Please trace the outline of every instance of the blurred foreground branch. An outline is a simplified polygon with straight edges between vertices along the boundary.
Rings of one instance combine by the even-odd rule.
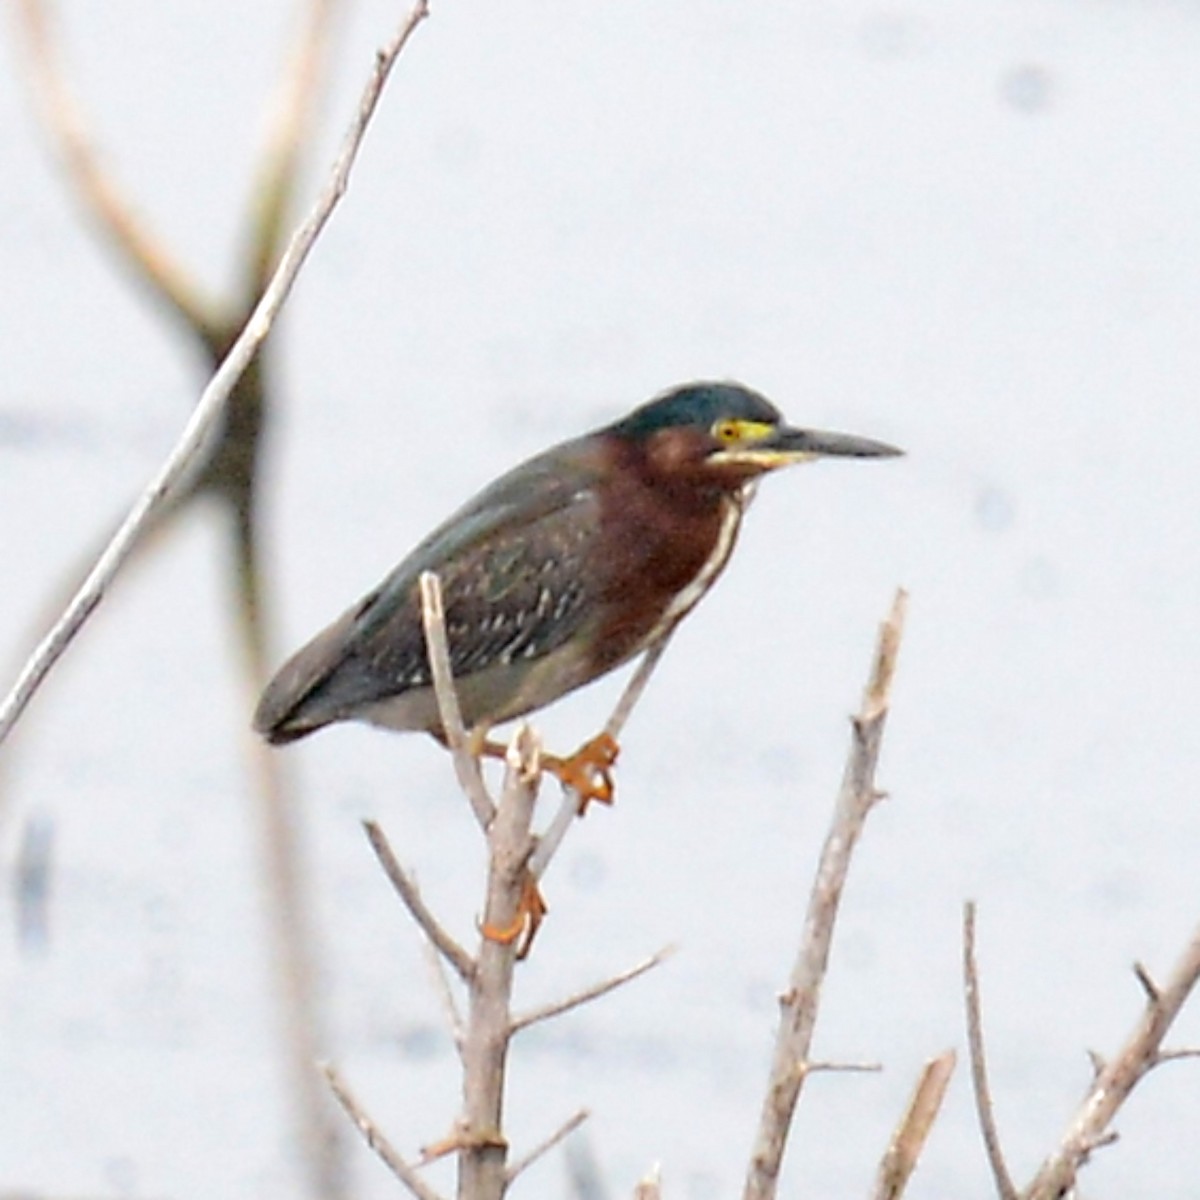
[[[221,417],[230,392],[268,334],[310,251],[346,190],[351,170],[394,63],[418,24],[428,13],[427,0],[418,0],[390,42],[377,54],[373,70],[326,186],[310,212],[292,236],[269,283],[242,330],[202,394],[173,450],[137,501],[66,608],[28,660],[0,707],[0,743],[6,738],[42,682],[102,599],[147,523],[191,465]]]

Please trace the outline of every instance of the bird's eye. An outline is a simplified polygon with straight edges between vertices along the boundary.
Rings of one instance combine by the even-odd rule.
[[[741,440],[741,428],[737,420],[727,419],[716,422],[712,430],[713,435],[717,440],[726,445],[735,443]]]

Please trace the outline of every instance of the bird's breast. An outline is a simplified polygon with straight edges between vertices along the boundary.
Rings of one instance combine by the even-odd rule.
[[[709,505],[678,511],[664,505],[641,505],[632,520],[629,513],[617,523],[620,530],[608,540],[605,550],[610,569],[602,603],[605,614],[604,628],[596,646],[597,664],[604,670],[639,653],[686,616],[718,578],[733,550],[742,514],[740,494],[721,494]]]

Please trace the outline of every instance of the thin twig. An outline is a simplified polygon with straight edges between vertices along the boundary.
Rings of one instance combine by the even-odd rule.
[[[947,1051],[926,1063],[906,1111],[895,1131],[879,1168],[873,1200],[898,1200],[912,1175],[940,1109],[955,1066],[956,1056],[953,1050]]]
[[[880,630],[874,662],[859,714],[852,721],[852,742],[830,829],[823,847],[807,909],[801,945],[781,1007],[781,1022],[775,1045],[772,1066],[743,1193],[744,1200],[770,1200],[774,1197],[789,1129],[807,1071],[797,1071],[795,1066],[808,1060],[837,913],[853,853],[867,817],[880,796],[874,781],[888,707],[888,696],[903,626],[907,596],[899,589],[889,615]]]
[[[464,1025],[457,1001],[452,990],[443,958],[435,947],[427,940],[425,947],[428,965],[441,1001],[451,1036],[460,1058],[463,1052],[464,1040]]]
[[[513,1017],[509,1029],[514,1034],[538,1022],[552,1018],[605,995],[617,988],[632,981],[661,963],[675,952],[675,946],[667,946],[621,973],[590,986],[565,998],[543,1005]]]
[[[1067,1194],[1074,1186],[1079,1167],[1086,1161],[1092,1150],[1107,1142],[1109,1123],[1143,1077],[1163,1060],[1160,1044],[1200,977],[1200,931],[1198,927],[1165,984],[1145,990],[1146,971],[1138,973],[1148,998],[1141,1015],[1122,1049],[1105,1064],[1053,1153],[1047,1158],[1023,1195],[1024,1200],[1051,1200]]]
[[[469,802],[481,829],[486,831],[495,817],[496,810],[484,782],[478,759],[471,753],[454,682],[447,636],[444,606],[439,577],[434,572],[424,571],[419,578],[422,620],[431,675],[444,736],[451,753],[457,779]]]
[[[1200,1048],[1181,1048],[1176,1050],[1160,1051],[1155,1057],[1155,1065],[1186,1059],[1200,1058]]]
[[[102,599],[157,507],[188,469],[224,413],[229,394],[267,336],[310,251],[347,188],[351,170],[394,63],[417,26],[428,15],[428,0],[417,0],[389,44],[376,55],[373,70],[326,187],[290,241],[268,285],[236,340],[203,392],[174,448],[137,501],[64,611],[28,659],[0,708],[0,743],[5,739],[48,673]]]
[[[1007,1167],[1000,1142],[988,1079],[982,1024],[979,979],[975,947],[975,902],[969,901],[964,905],[963,922],[963,969],[965,1002],[972,1082],[978,1119],[995,1185],[1001,1200],[1017,1200],[1018,1193]]]
[[[431,944],[452,967],[464,983],[469,983],[475,973],[476,965],[472,957],[444,928],[424,902],[415,882],[401,866],[380,826],[374,820],[364,820],[363,825],[371,845],[389,880],[411,915]]]
[[[883,1070],[882,1064],[878,1062],[855,1062],[824,1060],[806,1060],[796,1064],[794,1070],[806,1077],[817,1073],[877,1073]]]
[[[661,1186],[661,1170],[657,1164],[636,1184],[632,1200],[661,1200],[662,1195]]]
[[[532,1165],[572,1133],[590,1117],[590,1110],[580,1109],[550,1135],[524,1155],[511,1164],[506,1173],[506,1180],[509,1185],[525,1170]]]
[[[423,1180],[412,1165],[394,1147],[386,1136],[362,1107],[332,1064],[324,1063],[321,1068],[335,1097],[362,1135],[368,1146],[384,1163],[404,1186],[419,1200],[443,1200],[440,1194]]]
[[[605,727],[605,732],[616,741],[669,643],[676,626],[672,626],[646,651],[622,693]],[[564,792],[559,808],[539,839],[528,867],[536,880],[541,878],[579,813],[579,797],[574,790],[567,788]]]

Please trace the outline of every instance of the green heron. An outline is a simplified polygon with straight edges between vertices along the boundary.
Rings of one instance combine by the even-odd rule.
[[[880,458],[901,452],[875,440],[791,427],[762,395],[734,383],[696,382],[670,390],[609,425],[541,453],[496,480],[427,537],[382,583],[287,661],[263,693],[254,718],[254,727],[272,743],[289,743],[331,723],[353,720],[444,737],[423,635],[418,579],[425,570],[438,573],[443,593],[450,658],[465,725],[483,739],[491,726],[536,710],[616,668],[657,643],[709,591],[729,560],[753,481],[780,467],[825,456]],[[588,797],[608,800],[615,746],[601,737],[570,760],[545,758],[545,765]]]

